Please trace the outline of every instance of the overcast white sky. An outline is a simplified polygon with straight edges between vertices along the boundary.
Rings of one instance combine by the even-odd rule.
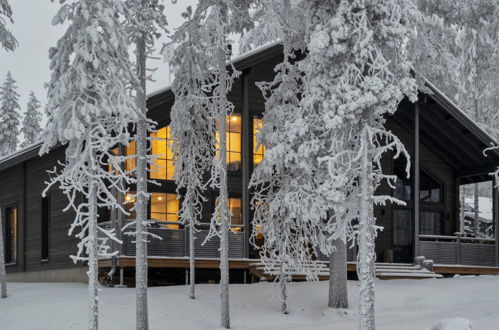
[[[13,52],[6,53],[3,49],[0,49],[0,83],[4,82],[6,74],[10,70],[19,87],[18,91],[21,95],[20,104],[23,113],[25,110],[29,92],[33,90],[44,106],[46,102],[46,91],[43,85],[50,80],[48,49],[55,44],[65,30],[62,26],[52,26],[51,21],[60,6],[58,1],[54,2],[47,0],[9,0],[13,10],[14,25],[9,24],[8,28],[12,30],[19,43],[19,47]],[[170,32],[182,22],[181,14],[187,6],[195,4],[197,0],[179,0],[175,6],[170,0],[165,0],[166,10],[165,12],[168,18]],[[149,61],[149,67],[159,67],[154,76],[156,82],[148,84],[148,93],[169,85],[168,66],[161,61]],[[165,36],[157,45],[159,51],[163,42],[167,40]]]

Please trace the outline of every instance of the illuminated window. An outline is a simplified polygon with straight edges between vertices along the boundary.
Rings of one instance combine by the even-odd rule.
[[[263,126],[263,122],[261,118],[254,118],[253,121],[253,164],[255,168],[263,159],[265,152],[265,147],[262,145],[258,145],[257,138],[257,134]]]
[[[231,231],[236,232],[241,232],[243,228],[242,208],[241,199],[239,198],[229,198],[228,200],[228,204],[230,216]],[[218,204],[219,203],[219,199],[217,197],[216,203]],[[218,222],[219,221],[219,217],[217,217]]]
[[[128,156],[135,156],[136,154],[136,143],[135,141],[131,141],[126,147],[125,155]],[[126,159],[126,171],[129,172],[135,170],[136,166],[136,157],[134,157]]]
[[[226,117],[226,128],[227,150],[226,154],[227,160],[227,171],[239,171],[241,167],[241,119],[240,115],[232,115]],[[219,136],[217,131],[217,148],[219,148]]]
[[[180,204],[176,194],[160,193],[151,193],[151,220],[170,222],[179,222],[179,218],[178,211],[179,213]],[[167,224],[167,227],[173,229],[179,229],[179,225],[173,224]]]
[[[170,127],[166,126],[151,134],[153,138],[152,143],[152,154],[158,157],[154,162],[154,164],[151,170],[150,176],[152,179],[165,180],[173,180],[174,173],[173,156],[173,152],[171,146],[172,142]]]
[[[135,195],[135,192],[128,192],[125,196],[125,210],[130,214],[126,216],[126,219],[131,220],[135,220],[136,218],[136,213],[134,209],[132,212],[132,208],[135,206],[136,199],[134,195]]]

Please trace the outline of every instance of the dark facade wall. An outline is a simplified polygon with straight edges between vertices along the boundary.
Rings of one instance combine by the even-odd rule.
[[[9,233],[5,233],[6,208],[13,207],[17,207],[17,260],[15,264],[5,266],[8,273],[24,271],[25,260],[24,255],[24,240],[25,228],[23,220],[24,214],[24,208],[23,199],[25,183],[24,182],[24,167],[21,163],[21,165],[9,168],[3,171],[0,171],[0,211],[2,214],[2,222],[4,237]]]
[[[441,211],[443,214],[443,235],[452,235],[456,230],[456,183],[454,179],[454,171],[452,167],[441,158],[430,150],[424,144],[420,144],[420,167],[443,184],[443,204],[437,204],[421,203],[420,210]],[[378,235],[376,242],[376,252],[378,257],[378,261],[384,261],[385,252],[393,247],[393,210],[398,208],[405,209],[413,209],[414,206],[412,202],[408,202],[406,207],[393,205],[380,206],[376,206],[374,212],[377,219],[377,225],[382,226],[384,229]],[[386,123],[386,127],[399,137],[409,153],[412,161],[414,160],[414,133],[406,130],[396,123],[396,119],[389,118]],[[384,173],[393,173],[393,161],[389,155],[383,159],[383,167]],[[385,183],[377,191],[378,194],[384,194],[393,195],[393,191]]]
[[[80,266],[74,264],[69,256],[76,253],[76,247],[78,240],[72,236],[68,236],[68,231],[74,219],[74,213],[71,209],[64,213],[63,211],[67,204],[67,198],[61,193],[59,189],[54,187],[49,194],[49,232],[48,239],[49,255],[47,261],[41,261],[41,255],[42,233],[41,234],[42,214],[42,192],[46,186],[45,182],[49,180],[49,175],[46,170],[52,170],[58,161],[64,159],[64,148],[59,148],[42,157],[37,157],[26,162],[26,171],[28,187],[26,195],[26,221],[27,225],[26,232],[27,257],[26,271],[32,271],[47,270],[61,268],[66,268]]]

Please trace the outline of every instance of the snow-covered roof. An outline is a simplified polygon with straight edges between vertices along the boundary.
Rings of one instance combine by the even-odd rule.
[[[481,135],[479,136],[488,146],[492,146],[490,144],[499,145],[496,140],[492,137],[485,131],[463,110],[452,100],[446,95],[430,81],[426,78],[423,77],[424,82],[433,93],[440,98],[440,101],[443,101],[453,110],[454,114],[458,115],[463,123],[471,126],[466,128],[471,128],[470,130]],[[445,104],[442,105],[445,106]]]
[[[280,40],[274,42],[270,42],[255,48],[252,50],[238,55],[233,57],[230,61],[227,62],[227,65],[232,65],[249,58],[259,53],[261,53],[269,49],[277,46],[281,44]],[[162,93],[166,92],[170,90],[171,90],[171,84],[167,86],[159,89],[148,94],[147,97],[150,98]]]
[[[12,153],[2,157],[0,157],[0,170],[1,170],[3,166],[2,165],[7,163],[11,160],[16,159],[16,158],[29,153],[34,152],[38,153],[38,151],[42,144],[41,140],[40,142],[35,143],[27,146]]]
[[[425,82],[436,98],[438,103],[440,103],[446,110],[450,112],[468,129],[487,145],[495,143],[494,139],[476,124],[473,120],[439,89],[427,79],[423,78]],[[6,168],[23,161],[34,157],[38,155],[38,151],[42,143],[39,142],[0,158],[0,170]],[[242,63],[251,58],[260,55],[265,55],[282,44],[278,41],[270,42],[245,53],[236,56],[227,63],[237,67],[239,63]],[[171,85],[170,85],[147,94],[147,98],[149,99],[167,92],[171,91]],[[499,151],[492,151],[499,153]]]

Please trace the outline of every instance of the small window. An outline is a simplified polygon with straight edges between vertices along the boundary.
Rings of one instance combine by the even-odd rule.
[[[227,170],[233,172],[239,171],[241,167],[241,126],[241,115],[231,115],[226,117],[226,137],[227,149],[226,154]],[[217,138],[217,148],[219,148],[219,136],[217,131],[216,140]]]
[[[151,134],[152,140],[152,146],[151,150],[152,154],[157,157],[154,162],[154,164],[151,169],[150,176],[151,179],[164,180],[173,180],[174,176],[173,154],[172,147],[172,142],[170,126],[166,126]]]
[[[258,145],[257,139],[257,135],[263,125],[263,122],[261,118],[254,118],[253,121],[253,165],[254,167],[258,166],[263,159],[264,157],[265,151],[265,147],[262,145]]]
[[[179,223],[179,217],[178,213],[180,208],[180,204],[176,194],[166,193],[151,193],[151,218],[152,220],[168,222],[167,228],[174,229],[178,229],[181,227],[177,224],[173,224],[176,222]]]
[[[17,263],[17,241],[18,219],[18,212],[17,207],[10,207],[6,208],[5,235],[5,264],[13,264]]]
[[[420,172],[420,201],[425,202],[442,203],[442,184],[427,173],[423,169]]]
[[[46,197],[42,198],[41,203],[41,261],[45,261],[49,259],[49,234],[50,212],[50,198],[48,194]]]

